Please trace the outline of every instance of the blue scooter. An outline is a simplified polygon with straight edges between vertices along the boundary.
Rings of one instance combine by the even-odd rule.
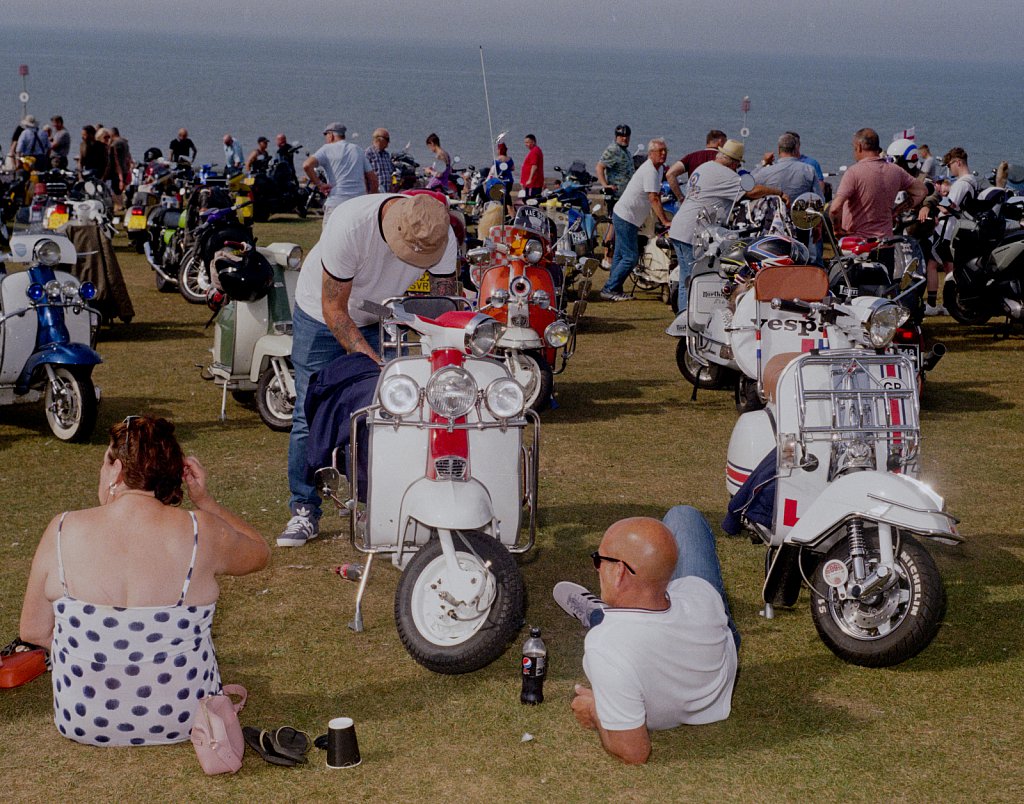
[[[575,254],[579,256],[592,255],[596,247],[596,221],[593,213],[600,211],[600,204],[591,209],[588,193],[594,180],[581,162],[573,162],[568,170],[564,170],[560,167],[553,168],[562,176],[560,186],[545,193],[545,201],[541,204],[549,209],[560,209],[565,216],[564,228],[560,227],[560,236],[556,245],[556,252]]]
[[[59,440],[81,442],[90,438],[96,423],[98,394],[91,377],[93,367],[103,361],[94,348],[100,314],[87,303],[96,296],[96,288],[90,283],[83,283],[57,266],[74,264],[78,255],[68,237],[48,233],[15,233],[7,243],[0,242],[0,259],[5,263],[25,263],[29,269],[7,274],[5,265],[0,271],[0,405],[44,401],[46,418],[52,432]]]

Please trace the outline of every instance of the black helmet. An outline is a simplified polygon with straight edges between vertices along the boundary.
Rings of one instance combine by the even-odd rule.
[[[273,284],[273,270],[269,262],[253,247],[241,253],[228,249],[218,251],[213,261],[212,279],[215,287],[219,288],[233,300],[244,302],[254,302],[266,296]]]
[[[160,159],[163,155],[161,149],[155,147],[151,147],[144,152],[143,161],[148,163]]]
[[[631,127],[625,124],[619,124],[615,129],[615,137],[621,136],[630,137],[631,135]]]

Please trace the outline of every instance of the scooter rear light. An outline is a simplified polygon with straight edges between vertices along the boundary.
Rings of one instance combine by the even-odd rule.
[[[435,476],[437,480],[463,480],[467,478],[468,462],[465,458],[458,456],[443,456],[434,459],[434,464]]]

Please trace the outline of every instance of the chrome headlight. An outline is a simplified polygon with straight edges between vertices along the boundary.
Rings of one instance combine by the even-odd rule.
[[[571,331],[569,325],[563,320],[557,320],[548,325],[544,332],[544,338],[547,343],[554,348],[559,348],[565,346],[569,340]]]
[[[909,311],[897,303],[891,302],[880,302],[873,308],[864,324],[865,332],[871,345],[876,348],[885,348],[892,342],[897,330],[909,317]]]
[[[47,266],[52,266],[56,265],[60,262],[61,250],[58,243],[49,239],[41,239],[35,245],[33,252],[33,260]]]
[[[386,379],[381,385],[379,396],[381,404],[387,412],[393,416],[398,417],[409,415],[419,406],[420,390],[417,384],[410,376],[396,375]]]
[[[542,258],[544,254],[544,248],[540,241],[533,239],[529,239],[523,247],[523,258],[528,262],[532,264],[538,263]]]
[[[74,282],[68,281],[62,284],[62,293],[65,300],[70,300],[75,299],[78,295],[78,285]]]
[[[550,296],[548,292],[544,290],[537,290],[532,293],[531,302],[537,305],[543,309],[547,309],[550,305]]]
[[[514,418],[522,413],[525,403],[524,389],[516,381],[510,378],[499,378],[491,383],[487,388],[485,394],[485,401],[487,408],[496,418],[503,419]]]
[[[508,291],[504,289],[499,289],[494,291],[487,301],[491,306],[500,308],[507,304],[509,297]]]
[[[502,325],[496,319],[480,314],[473,318],[467,328],[465,339],[466,351],[476,357],[483,357],[492,351],[501,335]]]
[[[62,296],[62,288],[61,283],[57,280],[50,280],[43,286],[47,297],[51,300],[60,300]]]
[[[433,374],[426,386],[426,397],[431,409],[441,416],[450,419],[462,417],[472,409],[476,401],[478,388],[474,379],[467,371],[459,367],[450,366],[439,370]]]

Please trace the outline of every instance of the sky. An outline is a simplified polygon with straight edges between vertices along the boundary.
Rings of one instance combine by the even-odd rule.
[[[485,45],[523,41],[550,46],[685,49],[690,51],[827,54],[922,57],[957,55],[980,61],[1017,61],[1024,18],[1022,0],[819,0],[701,0],[641,0],[637,3],[600,0],[526,0],[495,2],[488,0],[445,0],[433,3],[386,0],[141,0],[76,0],[40,17],[38,0],[3,0],[4,26],[55,24],[57,15],[62,27],[134,31],[229,31],[308,40],[312,46],[325,39],[378,39],[383,47],[394,48],[403,41],[456,42]]]

